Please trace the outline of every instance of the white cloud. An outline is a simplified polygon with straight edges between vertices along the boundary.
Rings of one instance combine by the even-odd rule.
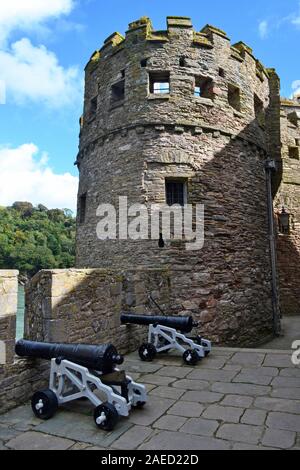
[[[42,103],[50,107],[55,108],[67,105],[74,103],[78,104],[81,98],[82,80],[79,70],[75,67],[65,68],[60,65],[55,54],[49,50],[44,46],[35,47],[28,38],[24,38],[19,41],[13,43],[8,51],[0,51],[0,63],[1,79],[5,81],[8,100],[12,99],[20,105],[29,100]]]
[[[50,208],[68,208],[74,211],[76,210],[76,203],[78,183],[78,178],[73,176],[69,173],[60,174],[54,173],[47,163],[48,158],[46,153],[40,153],[38,147],[32,143],[22,145],[17,148],[0,148],[0,205],[6,206],[11,204],[16,201],[28,201],[36,205],[40,203]]]
[[[0,5],[0,43],[5,41],[14,30],[30,31],[35,28],[40,26],[50,19],[54,19],[70,13],[74,5],[74,0],[1,0]]]
[[[77,67],[65,67],[61,65],[55,53],[50,51],[43,45],[37,46],[33,44],[30,39],[24,38],[10,44],[8,40],[10,35],[14,31],[23,31],[30,32],[47,27],[47,22],[52,19],[61,20],[61,15],[68,15],[74,7],[75,0],[0,0],[0,79],[1,83],[5,82],[8,103],[12,101],[18,104],[25,104],[29,101],[38,102],[51,108],[57,108],[72,105],[78,105],[82,100],[82,93],[83,83],[82,76]]]
[[[259,34],[262,39],[265,39],[268,35],[269,30],[269,26],[268,21],[264,20],[259,23]]]
[[[297,97],[299,96],[300,98],[300,80],[297,80],[293,82],[292,85],[293,94],[292,97]]]

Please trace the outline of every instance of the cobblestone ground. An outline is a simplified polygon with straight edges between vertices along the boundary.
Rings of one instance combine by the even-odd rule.
[[[73,450],[84,449],[90,450],[111,449],[128,450],[137,449],[153,450],[250,449],[300,449],[300,367],[293,366],[290,351],[244,350],[216,348],[210,357],[202,361],[194,368],[184,366],[180,357],[168,356],[160,357],[151,364],[140,362],[136,354],[127,355],[124,366],[129,374],[135,379],[147,385],[149,393],[149,402],[143,410],[134,410],[128,419],[121,419],[113,432],[108,433],[97,429],[92,418],[92,406],[87,402],[75,402],[58,411],[54,418],[46,422],[42,422],[33,417],[29,403],[0,416],[0,449],[69,449]]]

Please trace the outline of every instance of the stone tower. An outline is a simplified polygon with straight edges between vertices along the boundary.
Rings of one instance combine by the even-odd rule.
[[[169,277],[172,313],[191,314],[201,322],[201,331],[217,343],[248,345],[256,344],[273,332],[272,283],[268,215],[268,200],[265,165],[268,159],[280,160],[280,139],[279,116],[280,111],[279,80],[273,69],[266,69],[253,55],[251,48],[242,42],[232,45],[225,32],[207,24],[200,32],[195,32],[190,19],[185,17],[167,17],[167,31],[154,31],[149,18],[143,18],[130,24],[125,37],[117,33],[112,34],[92,56],[86,68],[84,115],[81,120],[80,146],[77,162],[80,173],[80,183],[78,199],[77,267],[107,267],[123,270],[139,267],[143,269],[159,268]],[[99,240],[96,235],[97,207],[104,202],[117,206],[119,196],[128,196],[128,204],[175,203],[205,204],[205,245],[200,251],[186,251],[184,240],[164,240],[164,247],[155,240]]]
[[[280,223],[280,216],[283,207],[290,217],[288,230],[281,230],[278,222],[278,236],[277,247],[278,267],[279,287],[281,308],[283,315],[300,315],[300,203],[300,98],[294,100],[286,99],[281,100],[280,126],[281,132],[282,154],[282,180],[277,194],[275,200],[275,209]]]

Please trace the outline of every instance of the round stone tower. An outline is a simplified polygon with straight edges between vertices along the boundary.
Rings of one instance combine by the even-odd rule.
[[[139,267],[146,269],[159,268],[169,273],[172,311],[182,314],[192,313],[196,320],[200,320],[202,333],[219,343],[249,345],[256,343],[272,333],[272,293],[265,163],[268,158],[275,158],[278,150],[279,81],[274,69],[267,69],[254,57],[250,48],[242,42],[232,45],[225,32],[207,24],[200,32],[195,32],[190,19],[185,17],[167,17],[167,31],[154,31],[149,18],[143,18],[130,24],[125,37],[116,32],[108,38],[101,49],[93,54],[86,68],[86,79],[84,112],[81,122],[80,147],[77,162],[80,173],[77,236],[77,268],[109,267],[124,270]],[[165,239],[131,240],[122,239],[99,241],[96,231],[100,218],[97,209],[101,203],[111,204],[118,208],[119,197],[128,197],[128,204],[144,204],[149,207],[152,203],[203,204],[205,208],[205,240],[202,250],[186,250],[186,240]]]

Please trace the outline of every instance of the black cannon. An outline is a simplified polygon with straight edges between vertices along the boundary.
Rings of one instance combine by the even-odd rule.
[[[119,416],[128,416],[131,407],[141,407],[147,402],[146,390],[144,386],[136,383],[123,371],[119,371],[115,366],[123,363],[123,358],[112,344],[93,345],[71,344],[45,343],[19,340],[15,348],[16,354],[22,357],[27,357],[51,360],[49,389],[36,392],[33,396],[31,402],[33,413],[41,419],[49,419],[54,415],[59,405],[83,398],[88,398],[95,407],[94,418],[96,424],[100,429],[112,430],[118,420]],[[100,391],[102,396],[106,398],[103,402],[94,390]]]
[[[190,333],[193,329],[193,328],[198,326],[198,323],[194,322],[193,318],[190,316],[182,317],[184,316],[155,316],[141,315],[137,315],[122,313],[121,316],[121,322],[124,324],[132,324],[147,325],[145,326],[160,324],[158,325],[169,327],[177,330],[183,333]]]
[[[181,352],[185,363],[189,365],[196,365],[198,361],[207,356],[211,350],[211,342],[198,336],[194,338],[188,338],[183,333],[189,333],[198,325],[191,316],[182,317],[178,316],[159,316],[137,315],[121,313],[121,323],[126,324],[145,325],[149,326],[148,337],[148,342],[141,345],[139,349],[139,354],[142,361],[151,361],[155,358],[157,353],[167,352],[172,349],[176,349]]]
[[[115,347],[111,344],[94,345],[76,344],[45,343],[20,340],[16,345],[15,351],[18,356],[25,357],[34,357],[42,359],[50,360],[54,358],[58,358],[65,359],[92,370],[100,371],[104,374],[112,372],[115,365],[119,365],[124,362],[124,358],[120,355],[118,353]]]

